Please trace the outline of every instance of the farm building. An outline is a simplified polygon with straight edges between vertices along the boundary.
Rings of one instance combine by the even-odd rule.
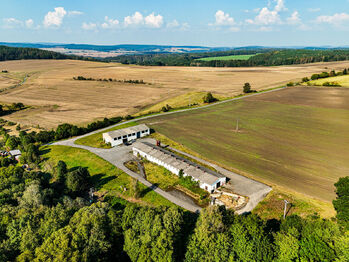
[[[13,157],[14,157],[18,162],[21,155],[22,155],[21,151],[17,149],[18,150],[15,150],[9,151],[9,155]]]
[[[226,183],[226,177],[218,173],[213,171],[194,163],[187,159],[181,157],[171,152],[160,147],[147,142],[138,142],[133,145],[133,154],[136,156],[140,155],[150,161],[164,167],[173,173],[177,175],[182,171],[183,176],[189,176],[195,181],[199,182],[199,186],[207,191],[212,193],[216,189],[222,185]]]
[[[103,141],[106,143],[110,143],[112,147],[140,138],[146,136],[150,134],[150,128],[144,124],[140,124],[140,125],[135,126],[108,132],[104,133],[103,134]]]

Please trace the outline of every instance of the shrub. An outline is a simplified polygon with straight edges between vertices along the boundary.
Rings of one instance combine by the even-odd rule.
[[[287,85],[288,87],[293,86],[294,86],[294,82],[291,82],[287,83]]]
[[[210,92],[208,92],[203,98],[203,102],[206,103],[211,103],[217,101],[217,99],[213,97],[212,93]]]

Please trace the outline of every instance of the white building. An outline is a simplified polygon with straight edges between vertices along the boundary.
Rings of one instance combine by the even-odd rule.
[[[216,189],[222,185],[226,183],[226,177],[218,173],[213,171],[194,163],[189,160],[176,155],[169,151],[162,148],[146,142],[138,142],[133,145],[133,153],[135,156],[139,156],[143,157],[152,162],[164,167],[173,173],[177,175],[182,171],[183,176],[189,176],[195,181],[199,182],[200,188],[212,193]]]
[[[116,130],[105,133],[103,133],[103,141],[106,143],[110,143],[112,147],[140,138],[146,136],[150,134],[150,128],[144,124],[140,124],[140,125],[135,126]]]
[[[18,150],[15,150],[9,151],[9,155],[13,157],[14,157],[18,162],[22,154],[20,150],[16,149]]]

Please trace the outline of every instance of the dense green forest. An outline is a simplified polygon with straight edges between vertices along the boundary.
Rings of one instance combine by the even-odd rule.
[[[158,66],[199,66],[222,67],[262,66],[271,66],[284,65],[301,64],[319,62],[340,61],[349,60],[349,49],[344,49],[340,50],[334,49],[322,50],[292,49],[264,49],[258,49],[238,50],[219,52],[180,54],[159,54],[137,55],[125,55],[113,58],[106,59],[106,61],[113,61],[125,64],[132,64]],[[250,55],[253,54],[258,54],[246,60],[218,60],[208,61],[196,60],[198,59],[206,57],[226,56],[237,55]]]
[[[68,171],[64,162],[59,162],[50,173],[39,170],[26,171],[21,167],[12,164],[0,168],[0,261],[211,261],[349,261],[349,234],[344,224],[322,219],[315,215],[306,219],[293,215],[289,216],[285,219],[264,221],[255,215],[249,214],[240,216],[234,215],[232,211],[216,207],[205,208],[199,215],[187,212],[177,208],[155,208],[136,205],[114,197],[107,197],[103,202],[94,200],[92,204],[87,192],[89,186],[88,171],[80,166]],[[348,197],[348,189],[340,191]]]
[[[85,58],[77,56],[61,54],[56,52],[49,51],[33,48],[21,48],[4,46],[0,46],[0,61],[12,60],[31,59],[68,59],[89,60],[95,60],[91,58]]]

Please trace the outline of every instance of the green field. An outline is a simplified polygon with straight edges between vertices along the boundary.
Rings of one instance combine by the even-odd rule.
[[[244,99],[190,112],[185,112],[144,121],[157,131],[178,142],[206,158],[224,166],[273,185],[278,185],[287,190],[294,191],[329,202],[335,197],[333,184],[341,177],[348,175],[349,167],[349,89],[343,88],[332,88],[296,87]],[[239,118],[239,132],[235,132],[236,122]]]
[[[225,61],[230,60],[247,60],[252,57],[258,54],[253,54],[251,55],[235,55],[225,56],[211,57],[207,57],[198,59],[196,60],[203,61],[212,61],[221,60]]]
[[[308,82],[312,85],[321,85],[326,82],[335,82],[342,86],[343,87],[349,87],[349,75],[342,75],[344,76],[340,76],[325,78],[312,81]]]
[[[46,146],[41,149],[43,158],[55,165],[60,160],[66,162],[68,168],[73,168],[78,166],[87,167],[91,175],[94,186],[99,192],[104,192],[124,198],[131,201],[142,202],[155,206],[165,205],[166,206],[173,206],[174,204],[169,201],[148,188],[142,184],[138,185],[141,191],[140,195],[141,195],[140,199],[132,199],[131,188],[130,190],[131,177],[126,174],[122,171],[103,159],[92,153],[86,150],[77,148],[62,146]],[[126,192],[122,189],[126,187]]]
[[[99,132],[92,135],[87,136],[76,140],[75,143],[75,144],[88,146],[99,148],[111,148],[110,146],[104,143],[102,135],[103,133],[116,130],[119,129],[130,127],[137,125],[139,123],[133,122],[129,122],[131,123],[122,124],[118,126],[108,129],[105,131]]]

